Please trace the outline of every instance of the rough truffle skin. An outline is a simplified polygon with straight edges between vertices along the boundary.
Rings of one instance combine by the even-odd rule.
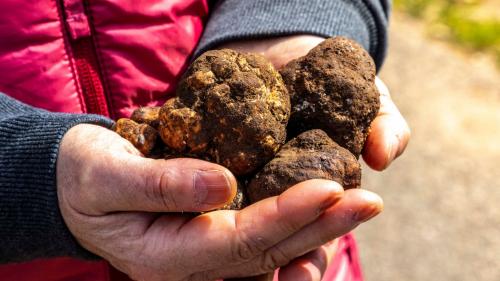
[[[158,134],[157,130],[147,124],[139,124],[132,120],[125,118],[120,118],[116,123],[113,128],[115,132],[132,143],[140,152],[146,156],[150,156],[151,152],[155,146],[157,140]]]
[[[131,116],[130,119],[138,123],[143,123],[147,124],[156,129],[158,129],[159,125],[159,115],[160,107],[140,107],[134,111]]]
[[[247,192],[250,202],[256,202],[263,199],[280,194],[290,187],[300,182],[311,179],[324,179],[336,181],[346,189],[359,187],[361,180],[361,167],[355,156],[351,154],[348,150],[340,146],[336,143],[322,130],[310,130],[301,134],[284,145],[274,159],[264,166],[264,168],[252,179],[247,187]]]
[[[375,85],[375,65],[369,54],[359,45],[353,41],[342,37],[334,37],[326,40],[314,48],[305,56],[290,62],[280,70],[291,97],[292,109],[288,130],[291,137],[310,129],[322,129],[336,142],[350,151],[357,157],[359,157],[369,131],[370,124],[375,117],[380,107],[379,93]]]
[[[192,63],[178,85],[176,98],[167,101],[160,111],[160,134],[164,142],[171,148],[182,154],[189,154],[221,164],[238,176],[250,174],[272,159],[286,139],[286,126],[290,113],[290,103],[289,96],[280,75],[269,62],[259,55],[253,54],[241,54],[229,49],[207,51]]]

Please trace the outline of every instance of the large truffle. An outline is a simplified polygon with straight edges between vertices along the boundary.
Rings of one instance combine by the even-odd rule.
[[[251,202],[256,202],[265,198],[278,195],[290,187],[300,182],[311,179],[324,179],[336,181],[346,189],[359,187],[361,179],[361,169],[356,157],[329,138],[327,134],[321,130],[310,130],[301,134],[284,145],[274,159],[264,166],[264,168],[252,179],[247,187],[247,193]]]
[[[375,65],[369,54],[359,45],[353,41],[342,37],[337,37],[326,40],[314,48],[305,56],[290,62],[280,71],[282,75],[291,97],[292,108],[288,131],[293,136],[310,129],[322,129],[336,142],[350,151],[357,157],[359,157],[369,131],[370,124],[377,114],[380,104],[378,91],[375,85]]]
[[[263,57],[253,54],[240,54],[231,50],[225,49],[206,52],[192,63],[183,77],[177,89],[177,97],[166,102],[160,111],[160,134],[164,142],[179,153],[195,155],[200,158],[214,161],[226,167],[236,175],[248,175],[272,159],[286,139],[286,126],[290,113],[290,100],[280,74]]]

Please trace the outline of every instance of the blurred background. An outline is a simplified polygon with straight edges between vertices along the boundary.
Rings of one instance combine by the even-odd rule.
[[[380,74],[391,90],[393,98],[412,128],[412,138],[405,154],[387,170],[381,173],[371,171],[364,166],[363,186],[380,194],[385,200],[385,211],[371,222],[360,227],[356,232],[360,247],[366,281],[419,280],[467,280],[500,281],[500,0],[468,1],[424,0],[395,0],[390,29],[390,45],[387,60]]]

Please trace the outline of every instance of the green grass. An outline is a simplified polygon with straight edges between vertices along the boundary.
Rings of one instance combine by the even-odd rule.
[[[396,9],[399,9],[404,11],[415,17],[423,17],[427,9],[432,5],[434,1],[432,0],[394,0],[394,5]]]
[[[423,19],[431,25],[438,25],[445,28],[445,32],[444,37],[450,41],[458,45],[471,50],[488,52],[494,54],[500,67],[500,19],[491,17],[483,18],[474,17],[474,12],[483,2],[479,0],[472,1],[460,0],[394,0],[395,9],[405,12],[414,17]]]

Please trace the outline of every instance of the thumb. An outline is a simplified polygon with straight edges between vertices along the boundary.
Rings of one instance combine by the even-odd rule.
[[[219,165],[200,160],[184,158],[165,160],[155,160],[133,155],[129,155],[125,161],[119,161],[110,167],[112,173],[107,177],[117,179],[115,183],[108,185],[101,193],[95,204],[103,207],[98,210],[102,212],[129,211],[170,212],[198,212],[211,210],[219,208],[231,202],[236,193],[237,184],[236,180],[229,170]]]
[[[363,158],[368,165],[372,168],[379,171],[383,170],[389,166],[391,162],[395,160],[405,149],[409,141],[411,134],[408,124],[391,98],[390,93],[386,85],[377,77],[375,82],[380,93],[380,99],[381,105],[377,116],[373,121],[371,125],[370,132],[367,138],[363,152]]]

